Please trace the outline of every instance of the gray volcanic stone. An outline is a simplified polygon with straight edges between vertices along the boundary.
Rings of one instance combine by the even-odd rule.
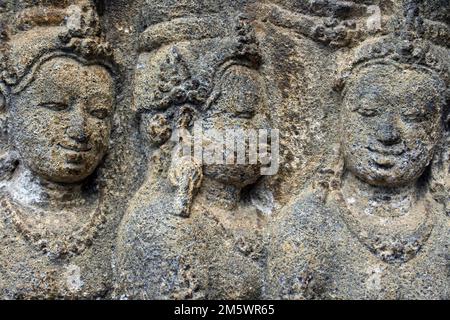
[[[294,0],[0,0],[0,247],[0,299],[450,299],[450,216],[449,141],[450,4],[448,0]]]

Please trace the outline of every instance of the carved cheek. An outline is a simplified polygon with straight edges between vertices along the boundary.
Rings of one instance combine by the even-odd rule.
[[[359,113],[355,112],[349,112],[347,117],[343,119],[343,124],[344,132],[346,132],[346,137],[343,139],[347,139],[353,143],[351,144],[356,144],[358,149],[364,141],[369,137],[374,134],[373,122],[370,118],[362,117]]]
[[[349,139],[354,127],[357,123],[356,115],[352,114],[354,113],[348,110],[345,110],[341,116],[341,127],[342,131],[346,133]]]
[[[109,142],[110,130],[111,126],[108,120],[94,120],[89,122],[89,130],[90,136],[92,140],[92,144],[97,148],[99,152],[103,152],[108,146]]]
[[[424,133],[422,134],[426,135],[429,140],[434,141],[438,138],[442,129],[441,127],[440,120],[437,116],[436,119],[435,118],[434,123],[430,121],[425,124],[422,128],[422,129]]]
[[[405,134],[405,140],[410,144],[416,144],[417,140],[422,145],[426,147],[430,147],[435,144],[438,137],[439,136],[438,127],[441,127],[430,121],[425,122],[406,127],[408,128]]]
[[[52,118],[48,113],[43,110],[29,110],[32,112],[24,112],[20,115],[19,124],[21,132],[17,133],[22,140],[41,146],[50,145],[52,144],[53,137],[58,135],[57,128]]]

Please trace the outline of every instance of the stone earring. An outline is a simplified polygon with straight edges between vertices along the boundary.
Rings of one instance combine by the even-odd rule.
[[[4,147],[7,143],[7,101],[6,97],[3,93],[3,90],[0,90],[0,143],[3,145],[0,147]],[[0,87],[0,89],[4,89],[2,88]]]
[[[17,166],[18,160],[18,156],[15,151],[10,148],[8,141],[8,128],[7,130],[8,123],[8,117],[7,110],[8,100],[3,92],[4,92],[3,87],[0,87],[0,151],[0,180],[5,180],[9,179]]]
[[[194,110],[188,106],[186,106],[180,109],[179,120],[177,126],[178,134],[177,143],[172,154],[172,159],[168,173],[168,178],[171,185],[176,188],[175,211],[180,216],[185,217],[189,217],[190,213],[190,207],[196,192],[201,185],[203,178],[203,171],[202,166],[191,154],[191,148],[192,138],[187,128],[191,126],[194,116]]]

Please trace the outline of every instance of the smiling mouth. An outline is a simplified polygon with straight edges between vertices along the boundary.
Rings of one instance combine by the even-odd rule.
[[[74,152],[87,152],[91,150],[92,149],[91,147],[80,145],[82,146],[70,146],[59,144],[58,145],[58,146],[66,150],[68,150]]]
[[[399,145],[393,146],[389,148],[378,146],[368,145],[367,150],[372,154],[371,161],[372,165],[377,169],[382,170],[389,170],[396,166],[396,159],[406,152],[404,145]]]
[[[405,151],[405,148],[401,147],[388,148],[384,148],[378,147],[368,146],[367,149],[372,152],[383,155],[388,156],[398,156],[402,155]]]
[[[386,170],[392,169],[395,165],[396,164],[390,161],[391,160],[384,159],[380,159],[378,160],[373,160],[373,163],[377,169]]]

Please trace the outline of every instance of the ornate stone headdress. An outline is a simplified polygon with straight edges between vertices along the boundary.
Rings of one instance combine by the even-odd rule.
[[[13,92],[19,92],[31,81],[35,70],[44,62],[55,56],[71,56],[78,59],[109,66],[106,61],[110,61],[112,56],[112,48],[101,38],[98,18],[93,5],[89,0],[78,0],[73,4],[63,8],[60,3],[68,1],[45,1],[45,5],[50,2],[50,6],[36,6],[28,7],[25,0],[25,8],[16,14],[9,30],[5,35],[0,47],[0,80],[3,84],[3,92],[7,86]]]
[[[187,105],[195,108],[199,111],[205,111],[217,97],[214,89],[224,72],[232,65],[244,65],[258,70],[261,61],[261,57],[255,33],[245,16],[239,15],[228,20],[218,16],[198,17],[188,17],[178,18],[167,22],[163,22],[150,27],[141,34],[139,52],[150,52],[158,48],[176,43],[209,40],[214,41],[214,51],[202,54],[202,68],[195,74],[176,46],[172,46],[167,54],[165,59],[160,65],[157,79],[158,83],[148,88],[151,92],[148,104],[138,107],[137,113],[154,113],[156,126],[163,126],[164,119],[173,118],[171,115],[161,116],[168,113],[182,112],[182,106]],[[161,143],[168,138],[167,130],[163,130],[165,139],[156,136],[152,139]]]
[[[189,68],[176,47],[172,47],[166,61],[161,65],[159,74],[160,82],[148,109],[164,110],[172,103],[179,104],[190,102],[194,104],[201,104],[205,102],[210,92],[214,76],[224,64],[230,61],[247,65],[258,66],[261,60],[257,41],[253,30],[244,16],[240,15],[229,24],[233,27],[221,27],[220,24],[225,24],[222,18],[181,18],[158,24],[149,28],[141,35],[140,44],[140,51],[150,51],[165,45],[178,42],[211,39],[222,37],[219,47],[208,63],[209,69],[206,74],[195,78],[190,74]]]
[[[151,142],[156,146],[164,145],[170,138],[173,130],[180,128],[185,129],[191,126],[194,115],[207,111],[221,93],[221,78],[231,66],[240,65],[257,70],[261,63],[261,56],[255,32],[249,23],[248,18],[242,15],[229,18],[217,15],[209,15],[205,17],[184,17],[174,19],[151,26],[141,34],[139,51],[145,53],[150,53],[161,47],[163,59],[160,63],[154,78],[138,90],[145,92],[146,97],[141,105],[137,106],[137,114],[150,114],[149,122],[145,123],[147,131],[150,135]],[[175,156],[170,158],[171,163],[168,167],[168,181],[178,190],[175,205],[178,216],[189,217],[190,208],[195,192],[202,182],[202,166],[193,159]],[[185,143],[182,132],[178,139],[183,142],[172,150],[172,145],[166,145],[170,155]],[[152,169],[157,170],[158,165],[153,165]]]
[[[349,62],[347,60],[340,68],[336,85],[336,89],[340,90],[344,90],[347,81],[362,68],[375,64],[391,64],[398,65],[404,68],[415,68],[427,71],[442,83],[447,97],[450,98],[448,90],[450,78],[450,62],[448,59],[448,48],[443,47],[438,44],[433,43],[434,37],[428,37],[424,27],[424,21],[420,15],[418,6],[416,1],[407,1],[404,5],[404,14],[402,27],[391,35],[383,36],[367,40],[355,49]]]

